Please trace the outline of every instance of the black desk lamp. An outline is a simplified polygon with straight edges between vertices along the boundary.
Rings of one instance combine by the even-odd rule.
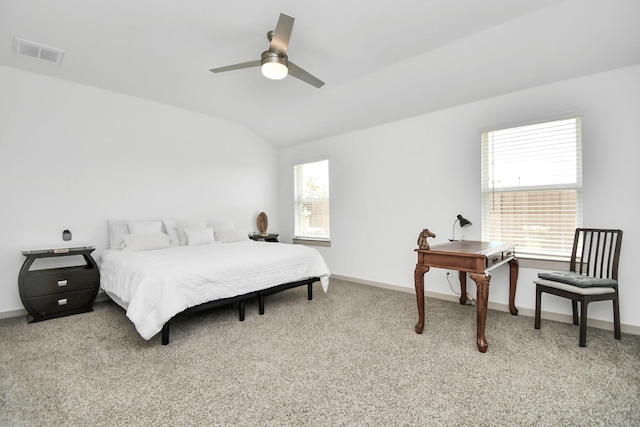
[[[463,215],[458,214],[456,219],[453,224],[452,229],[452,239],[449,240],[452,242],[456,242],[459,240],[455,240],[455,226],[456,222],[459,222],[461,228],[464,228],[469,226],[472,225],[471,221],[470,221],[465,218],[461,216]]]

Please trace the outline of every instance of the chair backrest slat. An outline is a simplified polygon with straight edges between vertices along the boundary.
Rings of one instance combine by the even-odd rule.
[[[622,235],[622,231],[617,229],[604,229],[578,228],[575,233],[574,242],[570,263],[570,270],[582,274],[594,277],[617,279]]]

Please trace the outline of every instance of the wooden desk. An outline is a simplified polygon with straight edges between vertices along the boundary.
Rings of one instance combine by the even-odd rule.
[[[415,328],[416,333],[421,334],[423,330],[425,321],[424,304],[424,275],[432,267],[454,270],[459,272],[461,291],[460,304],[466,304],[466,274],[468,273],[477,286],[477,345],[480,352],[486,352],[488,345],[485,336],[485,327],[489,288],[491,276],[489,272],[495,268],[508,263],[510,268],[510,281],[509,304],[511,315],[517,315],[518,311],[514,304],[518,271],[518,261],[515,255],[515,244],[474,241],[460,241],[435,245],[428,249],[416,249],[418,256],[418,261],[415,269],[414,276],[419,318]]]

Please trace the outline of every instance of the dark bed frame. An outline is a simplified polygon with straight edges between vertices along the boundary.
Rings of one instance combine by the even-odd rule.
[[[244,322],[245,314],[245,304],[248,299],[257,297],[259,305],[259,314],[264,315],[264,300],[266,296],[289,289],[305,285],[307,285],[308,300],[312,300],[313,296],[313,283],[321,279],[317,277],[314,277],[294,282],[277,285],[273,287],[237,296],[207,302],[196,306],[190,307],[177,314],[171,319],[164,324],[161,333],[162,345],[169,345],[170,322],[180,315],[190,313],[211,309],[231,304],[237,303],[239,312],[239,320]]]

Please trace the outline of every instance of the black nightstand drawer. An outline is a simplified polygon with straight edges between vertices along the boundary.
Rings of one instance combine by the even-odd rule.
[[[35,297],[29,299],[30,307],[40,316],[45,316],[50,314],[66,312],[83,308],[87,308],[87,312],[91,310],[91,305],[96,293],[95,289],[88,289],[60,294]]]
[[[99,272],[95,269],[90,269],[83,267],[69,267],[56,269],[30,271],[24,279],[24,286],[23,291],[25,296],[29,298],[40,296],[70,292],[86,289],[95,289],[96,285],[96,281],[99,281]]]

